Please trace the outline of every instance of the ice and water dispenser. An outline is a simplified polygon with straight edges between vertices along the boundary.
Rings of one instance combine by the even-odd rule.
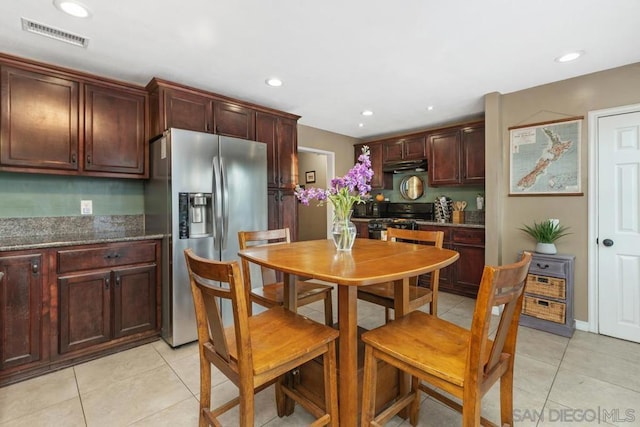
[[[211,237],[213,232],[212,197],[212,193],[191,193],[181,192],[179,195],[179,239],[192,238]]]

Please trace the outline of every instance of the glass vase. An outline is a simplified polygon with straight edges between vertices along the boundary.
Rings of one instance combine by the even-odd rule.
[[[334,218],[332,228],[332,235],[335,246],[338,251],[351,251],[356,238],[357,230],[355,224],[351,220],[352,210],[344,212],[336,210],[334,214]]]

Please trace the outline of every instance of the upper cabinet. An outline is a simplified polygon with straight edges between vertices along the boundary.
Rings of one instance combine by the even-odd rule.
[[[148,153],[148,144],[146,140],[145,117],[146,95],[139,92],[103,86],[86,84],[85,89],[85,138],[84,171],[109,172],[146,176],[145,166]]]
[[[29,61],[25,61],[0,54],[0,111],[0,171],[134,178],[148,178],[147,154],[148,149],[147,112],[147,95],[144,89]]]
[[[356,160],[363,145],[368,145],[371,151],[370,155],[374,176],[371,182],[372,189],[391,189],[393,185],[393,175],[389,173],[383,173],[384,164],[405,161],[428,159],[428,186],[441,186],[483,185],[485,178],[485,148],[484,122],[473,122],[465,124],[443,128],[425,130],[421,132],[354,145]]]
[[[441,130],[430,134],[428,143],[429,173],[429,186],[437,186],[482,185],[485,179],[485,148],[484,123],[479,122],[474,124]]]
[[[255,111],[249,108],[229,102],[221,101],[213,101],[214,117],[213,115],[215,133],[221,135],[236,137],[249,140],[255,140]]]
[[[168,128],[177,128],[205,132],[251,140],[255,140],[255,109],[238,102],[234,102],[207,92],[155,78],[146,86],[150,93],[151,113],[151,127],[153,135],[158,135]]]
[[[204,132],[213,132],[213,116],[211,103],[211,99],[205,96],[171,88],[158,88],[156,92],[152,92],[151,99],[152,108],[151,112],[152,126],[152,134],[156,135],[161,133],[166,129],[173,127],[188,130]],[[158,107],[158,102],[163,105]]]
[[[421,134],[419,135],[414,135],[391,140],[384,141],[382,142],[383,152],[383,161],[384,163],[407,160],[418,160],[427,158],[426,143],[426,134]]]
[[[484,184],[485,180],[485,130],[484,123],[463,128],[461,132],[462,144],[462,182],[465,184]]]
[[[79,124],[78,120],[79,92],[80,83],[69,78],[7,66],[1,66],[0,168],[4,170],[17,170],[21,169],[36,172],[42,170],[79,171]]]
[[[284,188],[294,188],[297,182],[297,121],[294,119],[283,118],[269,113],[256,112],[256,140],[267,144],[267,183],[269,187]]]

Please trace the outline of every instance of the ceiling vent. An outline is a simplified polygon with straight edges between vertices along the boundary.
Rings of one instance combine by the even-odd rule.
[[[48,26],[23,18],[22,19],[22,26],[23,30],[44,36],[51,38],[77,46],[86,48],[89,40],[87,38],[80,36],[61,30]]]

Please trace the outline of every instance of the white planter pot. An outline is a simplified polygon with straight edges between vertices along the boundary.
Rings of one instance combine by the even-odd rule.
[[[535,249],[535,252],[545,254],[555,254],[558,252],[554,243],[544,243],[538,242]]]

